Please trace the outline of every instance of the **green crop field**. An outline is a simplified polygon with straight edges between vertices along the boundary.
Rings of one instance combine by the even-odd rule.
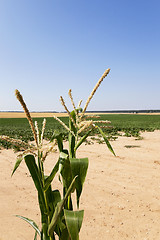
[[[130,136],[139,137],[140,135],[140,131],[153,131],[160,128],[160,115],[154,115],[122,114],[104,114],[99,116],[101,120],[107,120],[111,121],[111,127],[103,130],[109,138],[116,136],[121,132],[124,132],[126,136]],[[26,142],[33,140],[33,136],[27,119],[23,118],[0,118],[0,135],[3,135],[22,140]],[[47,121],[45,133],[45,138],[49,140],[53,134],[54,130],[58,130],[62,132],[64,137],[65,137],[67,133],[65,129],[53,118],[46,118]],[[11,143],[7,143],[3,140],[0,140],[0,146],[7,148],[13,147]],[[38,125],[41,126],[44,118],[34,118],[33,120],[38,122]],[[68,126],[68,117],[61,117],[60,119]]]

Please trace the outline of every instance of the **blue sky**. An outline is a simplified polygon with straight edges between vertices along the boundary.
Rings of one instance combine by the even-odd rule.
[[[76,104],[81,98],[85,102],[93,87],[106,69],[111,68],[110,74],[103,82],[89,105],[88,110],[112,110],[145,109],[160,109],[160,14],[160,0],[136,0],[132,1],[126,0],[76,0],[0,0],[0,80],[1,84],[0,93],[0,111],[11,110],[22,110],[14,95],[14,90],[19,89],[31,111],[64,111],[59,100],[60,94],[64,97],[66,104],[70,107],[68,95],[68,91],[71,87]]]

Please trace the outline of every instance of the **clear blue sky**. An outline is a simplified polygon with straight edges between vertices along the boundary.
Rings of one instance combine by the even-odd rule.
[[[59,96],[62,95],[69,106],[68,89],[72,89],[76,104],[81,98],[85,102],[92,89],[100,77],[107,68],[112,68],[110,73],[96,93],[94,98],[89,105],[88,110],[111,110],[144,109],[160,109],[160,0],[135,0],[133,1],[125,0],[47,0],[0,0],[0,7],[0,111],[9,110],[22,110],[14,95],[14,90],[19,89],[23,96],[30,110],[35,111],[49,110],[54,111],[64,111],[59,100]]]

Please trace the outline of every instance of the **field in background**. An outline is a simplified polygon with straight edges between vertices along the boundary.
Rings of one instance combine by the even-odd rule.
[[[54,115],[58,117],[66,117],[67,115],[67,113],[61,113],[55,112],[57,113],[49,112],[32,112],[31,115],[34,118],[43,118],[52,117]],[[23,112],[0,112],[0,118],[25,118],[25,113]],[[94,113],[86,113],[89,114],[93,115],[95,114],[101,115],[105,115],[108,114],[106,115],[114,114],[112,115],[119,114],[117,115],[122,114],[127,114],[127,115],[131,113],[108,113],[100,112],[96,113],[92,112]],[[160,113],[158,112],[153,112],[149,113],[138,113],[138,115],[160,115]]]
[[[31,117],[36,118],[40,118],[38,117],[43,118],[52,117],[54,115],[58,117],[68,116],[67,115],[67,113],[59,113],[43,112],[33,112],[32,114],[31,112]],[[0,112],[0,118],[25,118],[26,116],[24,112]]]
[[[152,131],[160,129],[160,115],[156,115],[126,114],[104,114],[99,116],[101,120],[108,120],[112,122],[109,128],[104,128],[103,130],[110,140],[116,139],[117,135],[122,134],[129,137],[133,136],[137,139],[141,139],[140,134],[141,131]],[[33,140],[33,136],[28,122],[26,118],[0,118],[0,135],[3,135],[22,140],[26,142]],[[54,130],[59,130],[57,131],[63,132],[63,138],[67,137],[67,133],[59,123],[54,118],[50,117],[46,117],[47,122],[46,127],[44,138],[48,140],[52,137]],[[15,146],[11,146],[13,145],[1,139],[0,141],[0,145],[6,148],[15,147],[19,151],[19,147]],[[39,117],[37,118],[33,118],[34,122],[36,120],[41,127],[44,118]],[[61,117],[65,124],[68,125],[68,117]],[[96,132],[93,133],[96,134]]]

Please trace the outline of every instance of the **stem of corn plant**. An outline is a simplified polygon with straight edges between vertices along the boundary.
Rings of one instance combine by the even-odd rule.
[[[46,192],[44,190],[44,197],[47,211],[48,219],[48,226],[50,224],[51,220],[49,214],[49,208],[47,202]],[[52,237],[50,235],[50,240],[52,240]]]
[[[42,182],[43,188],[45,185],[44,170],[42,159],[43,156],[42,153],[43,155],[42,151],[38,150],[38,157],[39,171],[41,175]],[[47,216],[48,220],[48,225],[50,224],[51,220],[49,214],[49,205],[48,207],[46,192],[43,190],[44,197],[46,209],[47,211],[47,213],[46,213],[48,217]],[[51,240],[53,240],[51,236],[48,238]]]

